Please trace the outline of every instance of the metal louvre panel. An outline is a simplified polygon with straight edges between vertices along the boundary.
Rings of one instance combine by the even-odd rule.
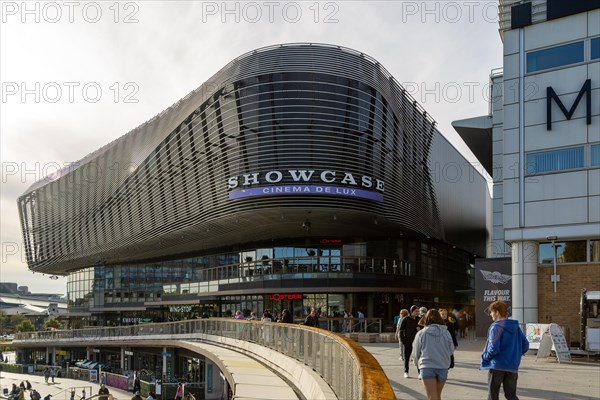
[[[19,200],[24,239],[29,267],[36,271],[61,274],[96,263],[132,261],[200,251],[250,241],[329,234],[398,236],[402,230],[443,239],[434,191],[427,166],[435,123],[377,62],[353,50],[324,45],[295,44],[269,47],[245,54],[227,65],[201,87],[150,121],[85,158],[70,172],[53,181],[34,184]],[[289,169],[327,169],[385,180],[384,202],[380,203],[358,198],[290,195],[229,200],[226,186],[228,177],[257,172],[285,171]],[[340,222],[321,224],[319,232],[308,234],[297,227],[308,209],[323,220],[337,212]],[[378,227],[364,226],[375,219]],[[289,178],[280,184],[293,183]]]

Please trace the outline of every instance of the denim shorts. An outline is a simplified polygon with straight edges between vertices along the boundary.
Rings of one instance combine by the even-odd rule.
[[[448,369],[426,368],[424,368],[420,370],[420,375],[422,379],[435,379],[439,382],[444,382],[447,380],[448,374]]]

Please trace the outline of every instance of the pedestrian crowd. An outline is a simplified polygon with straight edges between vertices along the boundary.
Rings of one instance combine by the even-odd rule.
[[[428,309],[414,305],[408,310],[401,310],[397,319],[395,336],[399,343],[400,359],[404,365],[404,378],[408,378],[411,360],[416,368],[419,380],[423,382],[424,389],[428,400],[441,400],[443,388],[448,377],[448,371],[454,367],[454,351],[458,347],[457,334],[462,338],[466,337],[466,332],[472,319],[468,313],[450,313],[445,309]],[[507,400],[517,400],[517,385],[518,373],[521,357],[529,350],[529,343],[520,328],[518,320],[508,319],[507,307],[504,302],[496,301],[487,308],[493,321],[489,328],[485,346],[481,356],[480,370],[488,370],[488,400],[498,400],[501,386]],[[460,323],[461,317],[464,321]]]
[[[331,315],[327,315],[320,307],[314,307],[310,308],[306,308],[304,319],[300,324],[315,327],[320,327],[319,323],[319,319],[323,317],[338,317],[344,319],[341,321],[336,321],[334,326],[338,329],[340,333],[345,333],[355,331],[363,331],[366,327],[366,322],[365,315],[360,309],[353,312],[344,310],[340,312],[335,312]],[[289,309],[283,309],[278,313],[272,313],[270,309],[265,309],[260,318],[255,311],[246,310],[244,311],[238,310],[233,313],[233,319],[240,320],[270,322],[287,323],[294,324],[294,317],[292,313]]]
[[[26,400],[26,392],[29,392],[29,400],[51,400],[52,395],[48,394],[42,398],[42,396],[37,389],[33,388],[31,383],[27,380],[21,382],[19,386],[14,383],[13,382],[12,387],[7,396],[8,400]],[[52,383],[56,383],[54,379],[56,375],[50,372],[52,368],[46,367],[43,372],[45,383],[50,384],[49,380],[51,377]],[[112,395],[109,398],[109,392],[105,385],[102,385],[98,393],[100,400],[111,400]],[[80,397],[77,397],[74,389],[71,388],[69,400],[86,400],[86,393],[84,388]]]

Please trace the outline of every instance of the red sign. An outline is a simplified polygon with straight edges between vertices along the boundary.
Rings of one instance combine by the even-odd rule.
[[[340,239],[320,239],[320,244],[342,244],[342,240]]]
[[[269,300],[275,301],[286,300],[302,300],[304,295],[300,294],[273,294],[269,296]]]

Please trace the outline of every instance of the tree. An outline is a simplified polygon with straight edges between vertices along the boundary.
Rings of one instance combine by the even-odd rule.
[[[62,324],[57,320],[53,317],[49,317],[45,322],[44,325],[44,329],[48,330],[55,329],[60,329],[62,328]]]
[[[6,331],[8,323],[8,317],[4,311],[0,310],[0,333],[6,333]]]
[[[17,325],[16,326],[15,328],[17,332],[30,332],[35,331],[35,327],[31,321],[27,319],[25,319]]]
[[[14,315],[6,315],[6,313],[0,310],[0,333],[5,334],[14,333],[16,325],[27,319],[22,315],[18,314]]]

